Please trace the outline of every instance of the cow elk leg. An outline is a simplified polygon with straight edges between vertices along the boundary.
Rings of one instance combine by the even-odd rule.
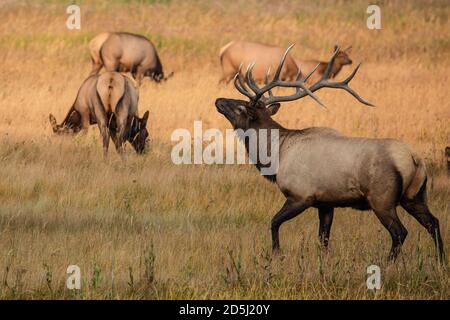
[[[100,120],[98,125],[102,138],[104,154],[105,159],[107,156],[109,145],[110,135],[109,130],[106,124],[101,121]]]
[[[144,72],[143,68],[139,66],[136,71],[136,77],[135,75],[136,82],[138,87],[140,87],[144,77],[145,72]]]
[[[123,152],[124,139],[123,139],[125,132],[125,124],[121,124],[123,123],[119,124],[118,125],[118,132],[116,133],[115,140],[114,139],[116,149],[119,154],[122,154]]]

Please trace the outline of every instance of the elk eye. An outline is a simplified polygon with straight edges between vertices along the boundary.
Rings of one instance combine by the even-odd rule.
[[[244,106],[239,105],[235,108],[234,109],[235,113],[239,115],[243,113],[244,112],[246,112],[246,110]]]

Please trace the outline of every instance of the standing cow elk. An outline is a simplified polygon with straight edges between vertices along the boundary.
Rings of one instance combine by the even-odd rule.
[[[87,130],[90,124],[98,124],[103,140],[104,149],[106,154],[109,144],[109,140],[110,134],[119,153],[122,152],[122,147],[125,140],[130,142],[137,153],[143,153],[148,136],[148,132],[146,128],[149,113],[146,111],[143,117],[139,119],[138,112],[138,94],[137,90],[132,83],[132,80],[116,72],[107,72],[100,75],[93,75],[88,77],[83,83],[79,90],[75,101],[63,122],[58,125],[54,116],[50,113],[49,118],[53,130],[55,134],[74,133]]]
[[[315,127],[298,130],[286,129],[271,118],[281,108],[279,103],[296,100],[309,96],[320,102],[313,92],[323,88],[343,89],[348,92],[360,102],[367,105],[372,105],[363,99],[348,85],[355,75],[360,65],[342,82],[329,82],[332,65],[339,51],[335,51],[321,79],[308,88],[300,78],[292,82],[280,81],[281,69],[291,46],[286,51],[271,82],[266,80],[265,86],[259,87],[253,78],[253,65],[247,70],[245,78],[239,73],[235,76],[234,84],[237,90],[248,98],[249,101],[223,98],[217,99],[215,103],[217,110],[227,118],[235,129],[263,131],[273,135],[275,131],[279,135],[278,168],[276,174],[265,177],[275,182],[286,198],[284,205],[273,218],[271,226],[273,251],[279,251],[279,229],[282,223],[296,217],[310,207],[318,208],[319,218],[319,238],[322,245],[327,247],[335,207],[350,207],[362,210],[372,209],[377,217],[391,235],[392,243],[389,258],[395,260],[406,237],[407,231],[397,216],[396,208],[399,204],[427,230],[434,240],[439,259],[443,262],[444,250],[441,238],[438,219],[432,215],[427,204],[426,186],[427,178],[424,162],[404,143],[391,139],[374,139],[350,137],[345,136],[332,129]],[[276,87],[295,88],[295,93],[287,96],[274,96],[271,90]],[[255,164],[259,170],[266,165],[258,156]],[[248,153],[250,147],[248,139],[243,139]],[[270,144],[272,139],[268,137],[266,141]]]
[[[295,59],[296,64],[300,70],[303,77],[302,80],[304,80],[306,75],[312,73],[308,80],[309,83],[313,84],[320,80],[324,73],[326,69],[328,62],[321,61],[315,60],[305,60]],[[343,66],[352,64],[352,60],[350,59],[349,54],[351,50],[351,46],[344,50],[339,50],[335,58],[330,72],[329,77],[331,79],[335,78],[340,72]],[[336,51],[338,47],[336,45],[333,50]],[[316,68],[317,68],[313,73],[312,71]]]
[[[108,71],[127,72],[131,72],[138,85],[140,85],[145,75],[157,82],[168,79],[164,77],[163,67],[155,47],[152,42],[143,36],[124,32],[106,32],[98,35],[90,41],[89,46],[92,63],[92,68],[91,75],[98,74],[103,66]],[[169,77],[173,74],[172,72]]]
[[[246,68],[253,62],[255,62],[254,75],[256,81],[263,82],[265,78],[267,69],[275,70],[284,52],[284,49],[280,47],[250,42],[240,41],[233,41],[220,48],[220,59],[223,75],[220,82],[224,82],[229,83],[237,72],[241,72],[241,63]],[[284,66],[281,71],[280,76],[281,80],[293,80],[296,78],[298,71],[297,65],[292,57],[288,54]]]

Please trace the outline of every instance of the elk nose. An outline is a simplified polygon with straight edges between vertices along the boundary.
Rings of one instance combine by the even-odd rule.
[[[350,65],[351,63],[352,65],[352,60],[351,59],[348,60]]]
[[[221,111],[223,110],[226,104],[225,101],[227,100],[223,98],[218,98],[217,100],[216,98],[215,104],[216,108]]]

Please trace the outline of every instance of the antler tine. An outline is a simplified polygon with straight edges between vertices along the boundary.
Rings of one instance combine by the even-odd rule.
[[[255,65],[254,61],[249,67],[246,73],[246,79],[247,83],[250,88],[255,94],[256,97],[260,92],[261,91],[259,87],[257,85],[253,77],[253,69]]]
[[[308,95],[313,99],[321,106],[325,108],[327,108],[313,92],[314,90],[307,88],[302,80],[299,80],[295,82],[280,82],[277,86],[289,88],[290,87],[295,87],[296,89],[296,93],[288,96],[270,97],[264,101],[268,104],[270,104],[278,102],[283,102],[292,101],[297,99],[302,98]],[[301,88],[302,90],[299,89]]]
[[[375,106],[361,97],[360,97],[358,93],[355,92],[352,88],[348,86],[348,84],[353,78],[357,72],[361,65],[361,62],[352,72],[346,79],[341,82],[329,82],[323,87],[335,88],[342,89],[346,91],[356,98],[358,101],[368,106]]]
[[[254,98],[253,97],[246,89],[243,83],[243,80],[241,75],[239,71],[235,76],[234,79],[234,85],[237,90],[242,94],[246,96],[250,99]]]
[[[306,87],[305,82],[301,80],[300,73],[297,74],[296,81],[290,82],[278,80],[283,65],[289,51],[293,46],[292,44],[285,52],[281,60],[273,79],[269,82],[268,78],[270,71],[270,67],[266,75],[265,84],[262,88],[259,88],[253,78],[253,73],[254,63],[249,66],[246,73],[246,80],[243,79],[241,73],[242,63],[238,73],[235,76],[234,82],[235,86],[239,92],[248,97],[253,104],[262,98],[265,105],[269,105],[278,102],[285,102],[300,99],[306,96],[310,96],[320,105],[325,107],[314,93],[316,91],[322,88],[328,88],[343,89],[349,93],[361,103],[370,106],[375,106],[358,95],[358,93],[348,86],[349,82],[353,79],[359,69],[360,63],[346,79],[341,82],[329,82],[329,76],[331,71],[331,67],[340,48],[336,49],[330,61],[327,65],[325,72],[321,79],[310,87]],[[276,87],[296,88],[295,93],[287,96],[273,96],[271,89]],[[316,71],[318,64],[314,69],[305,79],[305,81]],[[263,97],[264,93],[269,91],[269,97]],[[253,91],[254,95],[249,91]]]
[[[270,65],[269,67],[266,74],[265,80],[265,84],[266,86],[269,82],[269,80],[268,80],[270,75],[271,67]],[[269,96],[269,97],[273,97],[273,94],[271,89],[268,90]]]
[[[336,47],[336,49],[334,52],[332,57],[328,63],[326,68],[322,76],[321,80],[329,79],[330,77],[331,70],[334,63],[334,61],[339,51],[339,47]]]
[[[314,69],[305,77],[304,82],[306,83],[311,76],[317,69],[319,67],[320,63],[318,63]]]
[[[357,72],[361,64],[359,64],[348,77],[344,80],[340,82],[331,82],[326,79],[323,79],[319,81],[309,88],[313,92],[314,92],[322,88],[329,88],[342,89],[348,92],[360,102],[366,105],[371,106],[375,106],[361,97],[353,89],[348,86],[349,83],[353,78]],[[301,95],[299,98],[306,96],[305,92],[302,97]]]
[[[289,52],[295,44],[291,44],[286,50],[279,64],[273,79],[274,82],[279,80],[279,77],[283,66],[286,58]]]

